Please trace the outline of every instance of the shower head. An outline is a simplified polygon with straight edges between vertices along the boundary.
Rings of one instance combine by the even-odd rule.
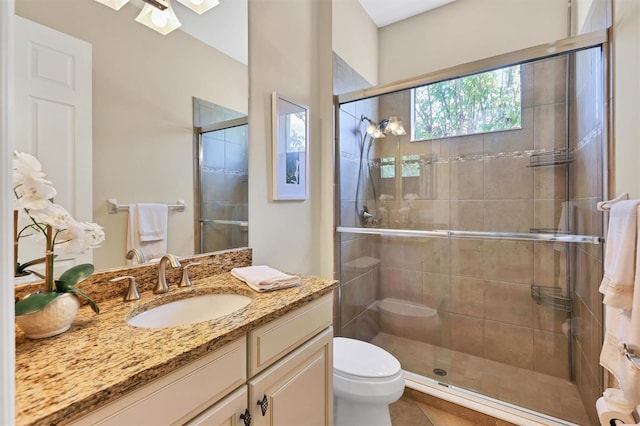
[[[374,139],[380,138],[384,138],[386,134],[401,135],[405,135],[406,133],[401,121],[395,116],[391,116],[382,120],[381,120],[379,124],[367,117],[363,115],[361,117],[361,121],[367,121],[369,124],[367,128],[367,133]]]
[[[379,125],[380,130],[384,133],[390,133],[394,135],[405,135],[406,132],[401,121],[395,116],[392,116],[388,118],[381,121]]]

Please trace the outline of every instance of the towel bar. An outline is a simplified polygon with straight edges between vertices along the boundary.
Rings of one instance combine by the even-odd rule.
[[[629,199],[629,194],[627,193],[620,193],[618,196],[611,200],[604,201],[598,202],[596,206],[597,210],[607,212],[611,209],[612,205],[620,201],[627,200]]]
[[[129,204],[118,204],[116,199],[107,199],[108,209],[108,213],[113,214],[123,211],[129,211]],[[176,204],[169,204],[167,205],[170,210],[175,210],[179,212],[184,212],[187,203],[183,200],[178,200]]]

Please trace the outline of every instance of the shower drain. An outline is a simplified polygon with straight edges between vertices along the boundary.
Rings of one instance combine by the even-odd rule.
[[[445,376],[448,374],[446,370],[439,368],[435,368],[434,370],[433,368],[433,373],[438,376]]]

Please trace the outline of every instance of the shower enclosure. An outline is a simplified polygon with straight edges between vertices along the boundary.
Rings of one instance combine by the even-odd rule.
[[[364,82],[337,56],[335,85],[353,90],[338,96],[336,163],[338,174],[339,219],[338,232],[340,286],[337,333],[374,343],[399,358],[408,381],[420,389],[439,389],[491,403],[522,416],[557,424],[596,424],[595,401],[602,391],[602,372],[598,360],[602,331],[601,303],[597,288],[602,275],[603,219],[595,204],[602,199],[606,175],[605,64],[606,36],[603,31],[562,41],[553,46],[536,47],[468,64],[388,86],[363,88]]]
[[[248,121],[246,115],[194,97],[194,151],[196,155],[194,160],[196,213],[195,228],[195,253],[204,253],[248,246]]]

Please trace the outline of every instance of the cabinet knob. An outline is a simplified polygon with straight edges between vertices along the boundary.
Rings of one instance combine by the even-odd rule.
[[[265,416],[266,412],[268,408],[268,401],[266,395],[267,394],[264,394],[262,399],[257,401],[257,405],[259,405],[263,416]]]
[[[251,417],[250,413],[248,409],[245,409],[245,412],[239,416],[243,421],[245,426],[250,426],[251,422]]]

